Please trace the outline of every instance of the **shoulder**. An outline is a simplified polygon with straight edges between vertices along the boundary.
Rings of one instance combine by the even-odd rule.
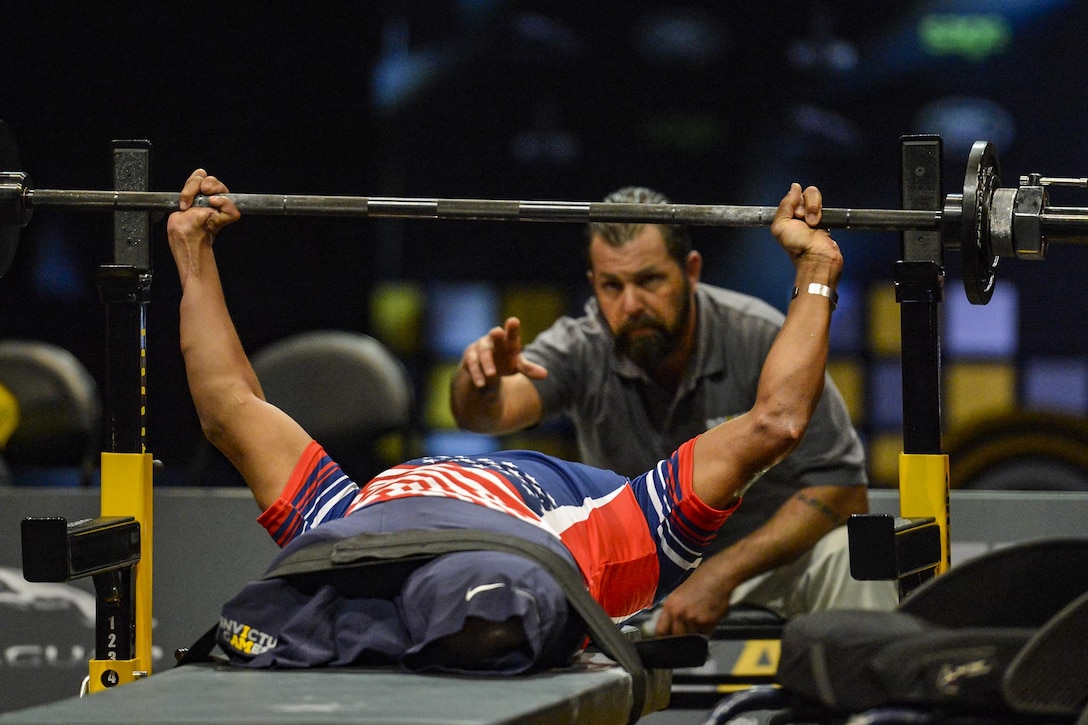
[[[591,298],[586,302],[583,314],[577,317],[563,316],[554,321],[551,326],[537,335],[535,339],[526,346],[526,352],[546,354],[549,349],[568,354],[577,348],[590,349],[600,346],[606,350],[610,345],[610,335],[602,322],[595,299]]]
[[[702,343],[706,349],[768,349],[784,322],[784,314],[768,303],[756,297],[730,290],[703,284],[697,286],[697,301]]]
[[[785,318],[783,312],[760,298],[732,290],[699,282],[696,292],[701,309],[713,316],[732,319],[760,321],[780,327]]]

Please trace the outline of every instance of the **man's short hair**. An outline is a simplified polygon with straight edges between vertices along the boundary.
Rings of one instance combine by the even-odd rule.
[[[590,243],[594,236],[599,236],[610,246],[619,247],[636,237],[646,225],[642,223],[602,222],[591,222],[586,229],[586,258],[587,268],[591,267],[589,252]],[[669,256],[676,260],[679,265],[683,266],[692,248],[690,233],[687,226],[658,224]],[[671,201],[662,193],[646,187],[629,186],[618,189],[607,195],[603,201],[607,203],[626,203],[667,204]]]

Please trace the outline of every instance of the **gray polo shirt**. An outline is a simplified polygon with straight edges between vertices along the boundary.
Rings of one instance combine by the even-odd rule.
[[[680,444],[723,421],[747,411],[753,406],[762,365],[784,317],[778,310],[757,298],[701,283],[695,288],[698,317],[697,345],[693,362],[674,396],[658,386],[633,362],[614,353],[613,338],[594,298],[589,299],[581,318],[562,317],[524,349],[527,358],[544,366],[550,372],[545,380],[534,381],[542,399],[545,416],[567,414],[573,421],[583,462],[632,476],[643,473],[674,452]],[[743,504],[724,527],[715,548],[723,548],[758,527],[797,490],[810,485],[867,485],[864,451],[839,392],[828,377],[824,393],[804,439],[792,455],[766,473],[748,492]]]

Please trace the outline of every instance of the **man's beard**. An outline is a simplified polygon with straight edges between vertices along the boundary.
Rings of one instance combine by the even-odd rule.
[[[678,316],[671,330],[663,320],[650,315],[644,315],[627,321],[615,334],[615,349],[618,355],[627,357],[645,371],[651,372],[664,362],[675,349],[691,310],[690,286],[685,284]],[[637,330],[639,335],[632,335]]]

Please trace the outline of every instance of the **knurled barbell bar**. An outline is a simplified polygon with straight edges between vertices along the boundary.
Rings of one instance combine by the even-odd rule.
[[[970,152],[962,193],[947,195],[941,210],[824,208],[821,227],[835,229],[940,231],[943,248],[962,253],[965,292],[972,303],[985,304],[992,294],[997,264],[1002,257],[1043,259],[1048,241],[1088,241],[1088,208],[1057,208],[1048,206],[1043,176],[1024,177],[1019,188],[1001,189],[997,155],[992,143],[978,140]],[[659,223],[697,226],[760,227],[772,224],[776,207],[764,206],[627,203],[297,195],[230,193],[230,197],[243,214],[273,216],[395,218],[518,221]],[[74,211],[133,211],[169,213],[178,209],[178,192],[35,189],[19,167],[10,133],[0,122],[0,164],[0,196],[0,276],[5,272],[14,254],[19,229],[29,222],[34,210],[46,208]],[[1079,180],[1048,179],[1049,184]]]

